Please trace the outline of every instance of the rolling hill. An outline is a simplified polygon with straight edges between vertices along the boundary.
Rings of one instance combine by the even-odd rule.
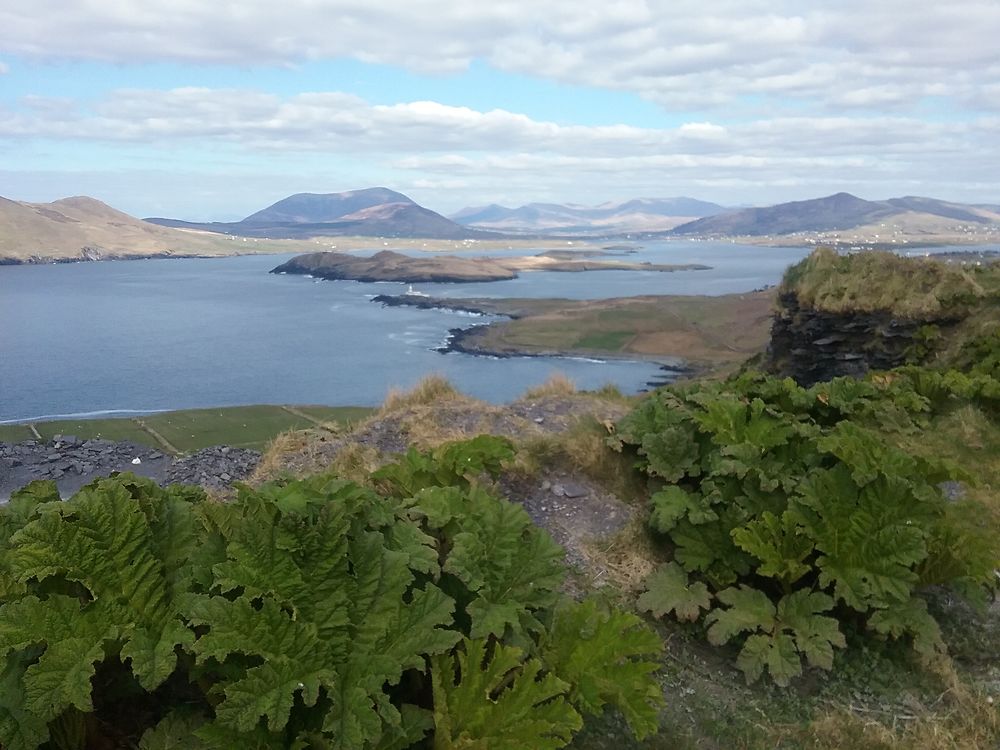
[[[379,206],[394,204],[416,205],[408,196],[383,187],[377,187],[353,191],[327,194],[303,193],[293,195],[279,201],[245,218],[239,223],[250,224],[280,224],[284,223],[305,224],[314,224],[332,222],[364,210]]]
[[[670,233],[678,235],[747,236],[782,235],[855,229],[876,232],[883,224],[899,231],[916,235],[956,231],[964,225],[1000,226],[1000,214],[987,207],[958,204],[931,198],[911,196],[880,201],[867,201],[842,191],[833,195],[815,199],[784,203],[762,208],[749,208],[706,217],[675,227]]]
[[[103,259],[126,257],[194,255],[224,255],[234,253],[233,242],[224,238],[159,226],[137,219],[93,198],[77,196],[48,203],[19,202],[0,197],[0,264]]]
[[[280,239],[304,239],[323,236],[367,236],[447,239],[488,238],[496,235],[463,226],[419,205],[404,194],[381,187],[326,194],[301,193],[290,196],[237,222],[221,223],[194,223],[156,217],[146,220],[157,225],[214,232],[244,237]]]

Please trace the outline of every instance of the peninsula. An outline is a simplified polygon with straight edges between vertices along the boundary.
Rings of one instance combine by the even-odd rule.
[[[774,290],[763,290],[749,293],[712,296],[644,296],[590,300],[522,298],[468,298],[452,299],[404,295],[379,295],[371,301],[388,306],[407,306],[423,309],[439,309],[507,318],[487,324],[453,328],[443,350],[495,357],[528,356],[562,356],[655,360],[671,371],[726,372],[765,349],[773,316]]]

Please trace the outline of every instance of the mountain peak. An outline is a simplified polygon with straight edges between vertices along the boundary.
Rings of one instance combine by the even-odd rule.
[[[337,193],[298,193],[283,199],[262,210],[250,215],[242,221],[247,224],[272,224],[277,223],[300,224],[312,224],[333,222],[361,210],[384,204],[399,203],[416,205],[414,201],[404,194],[382,187],[374,187]]]

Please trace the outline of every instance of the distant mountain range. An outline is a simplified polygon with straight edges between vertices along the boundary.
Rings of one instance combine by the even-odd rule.
[[[721,213],[728,210],[720,205],[685,197],[669,198],[639,198],[617,203],[607,203],[592,207],[570,204],[532,203],[516,208],[509,208],[497,204],[465,208],[449,217],[459,224],[480,229],[512,233],[545,233],[580,234],[653,231],[668,230],[695,217],[705,217]]]
[[[1000,213],[995,206],[978,206],[953,203],[931,198],[909,196],[881,201],[866,201],[850,194],[841,192],[827,197],[785,203],[763,208],[749,208],[706,217],[676,227],[669,233],[677,235],[743,236],[783,235],[851,230],[877,233],[883,224],[907,234],[932,234],[956,230],[959,225],[977,225],[982,227],[1000,223]]]
[[[515,236],[610,236],[632,234],[654,237],[772,237],[786,244],[797,242],[796,235],[816,235],[808,241],[880,243],[891,237],[933,243],[1000,241],[1000,206],[993,204],[964,204],[913,196],[871,202],[846,193],[765,207],[727,210],[718,205],[689,198],[639,199],[591,207],[536,202],[514,209],[496,205],[461,210],[450,219],[419,205],[405,195],[385,188],[371,188],[341,193],[292,195],[235,223],[197,223],[161,218],[139,220],[90,197],[67,198],[48,203],[27,203],[0,198],[0,263],[37,262],[125,257],[193,255],[228,255],[264,247],[259,238],[302,240],[326,236],[353,236],[444,239],[499,239]]]
[[[279,239],[303,239],[321,236],[366,236],[450,239],[485,238],[495,235],[458,224],[433,211],[419,205],[403,194],[381,187],[327,194],[302,193],[290,196],[237,222],[195,223],[156,217],[145,219],[150,223],[177,228],[194,229],[249,237]]]

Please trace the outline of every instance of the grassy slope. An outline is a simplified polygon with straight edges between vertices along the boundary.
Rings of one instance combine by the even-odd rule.
[[[658,357],[679,357],[702,367],[723,368],[735,365],[763,349],[767,342],[771,319],[773,296],[766,291],[714,297],[696,296],[656,296],[587,301],[539,300],[533,304],[525,300],[508,300],[496,307],[499,312],[512,311],[525,317],[488,326],[463,343],[490,351],[506,352],[583,354]]]

